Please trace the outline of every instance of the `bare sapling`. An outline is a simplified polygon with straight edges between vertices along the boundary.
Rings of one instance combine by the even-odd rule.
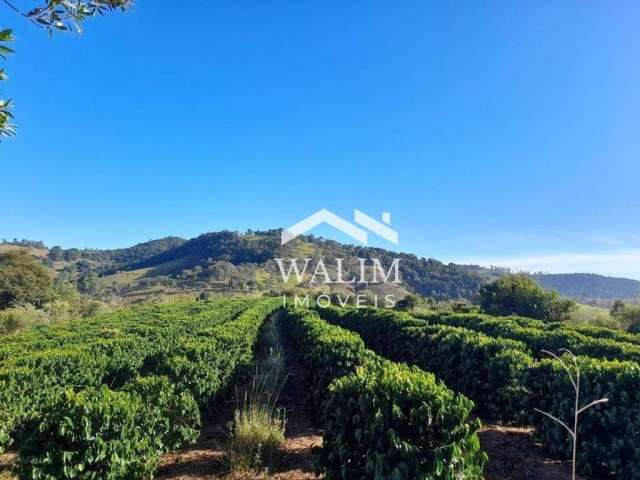
[[[562,426],[568,432],[573,443],[572,456],[572,480],[576,480],[576,468],[578,441],[578,433],[579,417],[583,412],[596,405],[608,402],[608,398],[604,398],[593,401],[580,408],[580,369],[575,355],[567,349],[560,349],[559,352],[568,355],[572,362],[575,373],[575,377],[568,365],[560,356],[546,350],[542,350],[542,352],[556,359],[567,373],[575,392],[575,405],[573,423],[573,429],[561,420],[550,413],[535,408],[534,410],[550,418],[558,424]]]

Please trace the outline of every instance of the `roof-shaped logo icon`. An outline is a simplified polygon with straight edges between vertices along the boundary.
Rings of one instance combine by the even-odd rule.
[[[398,233],[389,226],[391,222],[391,216],[389,212],[382,213],[382,223],[354,208],[354,222],[360,226],[355,225],[326,209],[321,209],[292,226],[283,230],[281,234],[281,245],[283,245],[323,223],[326,223],[354,239],[366,245],[368,244],[368,232],[360,227],[363,227],[392,243],[398,246]]]

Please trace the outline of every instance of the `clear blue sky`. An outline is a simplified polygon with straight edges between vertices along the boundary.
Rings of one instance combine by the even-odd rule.
[[[400,235],[400,250],[449,261],[473,261],[552,271],[594,271],[640,278],[640,4],[634,1],[319,2],[139,0],[134,11],[90,21],[82,38],[61,34],[51,38],[0,6],[0,27],[15,27],[17,54],[3,64],[12,79],[1,86],[3,95],[15,98],[19,137],[0,144],[0,237],[26,237],[68,247],[119,247],[168,235],[191,237],[210,230],[285,227],[323,207],[349,218],[356,207],[375,217],[388,210]]]

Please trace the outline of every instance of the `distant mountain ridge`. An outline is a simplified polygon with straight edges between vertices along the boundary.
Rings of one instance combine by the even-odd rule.
[[[101,280],[102,288],[108,288],[116,295],[138,294],[143,295],[145,291],[164,288],[175,291],[210,290],[228,291],[237,289],[263,291],[281,290],[288,287],[283,282],[276,264],[275,258],[321,258],[329,264],[336,258],[344,258],[347,272],[356,273],[357,258],[379,258],[384,265],[389,266],[394,258],[400,258],[400,267],[403,283],[394,293],[401,294],[413,292],[439,300],[464,298],[473,300],[481,286],[509,272],[509,269],[495,268],[489,269],[473,265],[446,264],[434,259],[420,258],[413,254],[397,253],[385,249],[348,245],[310,235],[300,237],[284,246],[280,245],[280,229],[265,231],[250,231],[244,234],[230,231],[210,232],[188,240],[178,237],[167,237],[138,244],[131,247],[108,250],[47,248],[38,241],[36,250],[29,241],[0,244],[0,248],[29,248],[40,257],[48,257],[52,267],[59,271],[65,270],[78,277],[93,271]],[[640,298],[640,281],[583,273],[577,274],[536,274],[532,275],[544,288],[556,290],[564,296],[581,301],[627,299]]]
[[[563,295],[581,301],[585,301],[593,299],[615,300],[616,299],[630,299],[640,297],[640,281],[631,279],[604,276],[595,274],[585,273],[574,273],[570,274],[535,274],[533,276],[544,289],[556,290]]]

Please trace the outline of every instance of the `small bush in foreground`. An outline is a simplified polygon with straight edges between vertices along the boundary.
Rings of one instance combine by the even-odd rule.
[[[285,421],[282,413],[262,405],[252,405],[241,410],[236,410],[232,430],[232,437],[229,449],[229,458],[233,471],[243,471],[257,469],[271,464],[278,449],[284,441]]]

